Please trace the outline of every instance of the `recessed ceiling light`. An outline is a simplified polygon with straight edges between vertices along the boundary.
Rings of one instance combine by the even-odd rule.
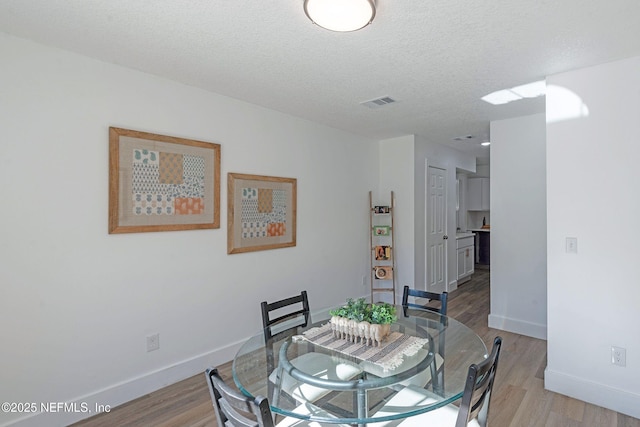
[[[545,95],[546,88],[546,84],[544,80],[538,81],[514,87],[509,90],[524,98],[533,98]]]
[[[517,100],[522,99],[522,97],[514,93],[509,90],[500,90],[489,94],[481,98],[484,101],[494,105],[499,105],[508,103]]]
[[[500,90],[489,94],[481,98],[484,101],[496,105],[506,104],[507,103],[525,98],[533,98],[545,95],[546,85],[546,81],[542,80],[506,89]]]

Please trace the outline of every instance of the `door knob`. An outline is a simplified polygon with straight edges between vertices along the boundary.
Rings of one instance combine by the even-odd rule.
[[[446,236],[445,234],[443,237],[443,240],[447,240],[448,238],[447,234]]]

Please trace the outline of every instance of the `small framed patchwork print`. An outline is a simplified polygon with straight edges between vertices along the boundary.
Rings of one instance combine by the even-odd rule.
[[[220,144],[110,127],[109,132],[109,234],[143,232],[220,228]]]
[[[227,252],[231,254],[279,248],[296,246],[296,203],[297,199],[296,190],[297,180],[293,178],[288,178],[232,173],[228,173],[228,243]]]
[[[389,226],[373,226],[373,235],[376,236],[389,236],[390,234],[391,227]]]

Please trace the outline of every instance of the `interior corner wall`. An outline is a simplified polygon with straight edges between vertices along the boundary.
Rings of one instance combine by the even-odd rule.
[[[379,164],[380,176],[379,187],[380,191],[379,202],[389,204],[390,191],[394,191],[394,246],[393,253],[396,263],[395,279],[396,283],[396,302],[400,303],[402,296],[402,290],[405,284],[413,287],[415,280],[414,254],[415,248],[414,217],[414,144],[415,137],[410,135],[379,141]],[[380,299],[391,303],[391,296],[383,294]]]
[[[490,123],[491,145],[491,179],[490,183],[491,239],[490,263],[491,267],[491,306],[488,326],[542,339],[547,337],[546,248],[546,160],[545,153],[546,135],[545,114],[537,114],[517,118],[494,121]]]
[[[638,163],[640,156],[640,57],[635,57],[547,77],[547,185],[548,335],[548,362],[545,374],[545,387],[550,390],[602,406],[640,419],[640,345],[638,330],[640,323],[640,289],[637,270],[639,250],[640,230],[637,225],[640,206],[637,183],[640,178]],[[626,368],[612,365],[611,346],[626,348]],[[566,246],[566,237],[577,238],[577,253],[569,253]]]
[[[475,170],[476,157],[446,146],[443,144],[431,142],[424,136],[415,136],[414,172],[415,194],[414,210],[415,262],[415,288],[426,290],[427,271],[426,254],[426,176],[428,166],[433,166],[446,170],[447,191],[446,195],[447,217],[447,235],[456,236],[456,172],[458,168],[466,170]],[[447,242],[447,289],[432,290],[438,292],[445,290],[451,291],[457,288],[457,261],[455,239],[451,238]]]
[[[362,277],[369,273],[368,192],[378,181],[378,148],[375,141],[168,80],[27,41],[0,33],[0,130],[0,179],[3,184],[0,214],[0,312],[2,359],[0,370],[0,397],[9,402],[71,402],[114,406],[232,359],[239,345],[261,328],[259,302],[284,298],[307,289],[313,309],[342,303],[347,297],[364,293]],[[221,229],[108,235],[108,126],[221,143]],[[227,255],[227,172],[297,178],[297,246],[289,248]],[[38,414],[0,413],[0,426],[66,425],[92,414],[63,412]],[[160,350],[146,352],[146,335],[160,333]]]

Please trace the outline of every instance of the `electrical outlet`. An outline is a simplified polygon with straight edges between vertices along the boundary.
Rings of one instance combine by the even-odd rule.
[[[159,333],[155,333],[157,334],[153,334],[146,337],[146,344],[147,352],[158,350],[160,346],[159,339]]]
[[[611,349],[611,363],[614,365],[624,367],[626,366],[626,349],[614,346],[612,346]]]

